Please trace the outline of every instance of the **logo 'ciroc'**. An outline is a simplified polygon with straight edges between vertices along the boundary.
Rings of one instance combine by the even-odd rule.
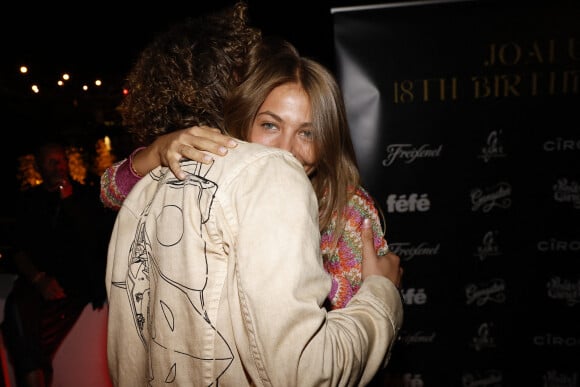
[[[580,150],[580,139],[565,139],[560,137],[554,138],[556,139],[544,141],[543,147],[544,151],[550,152],[554,151],[558,152],[565,151],[576,151]]]
[[[548,240],[542,240],[537,243],[537,247],[538,251],[545,252],[551,251],[558,252],[580,252],[580,240],[571,240],[569,241],[559,240],[555,238],[551,238]]]

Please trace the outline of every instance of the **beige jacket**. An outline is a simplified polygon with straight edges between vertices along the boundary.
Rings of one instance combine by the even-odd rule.
[[[108,364],[114,386],[238,386],[330,386],[363,385],[384,365],[402,321],[402,306],[397,289],[388,279],[377,276],[369,277],[347,308],[329,313],[321,307],[332,284],[320,258],[317,201],[311,185],[301,166],[290,153],[256,144],[240,143],[227,157],[219,158],[210,166],[189,161],[183,164],[190,176],[184,181],[177,180],[166,167],[154,170],[134,187],[118,214],[109,247],[106,280],[109,305],[108,338]]]

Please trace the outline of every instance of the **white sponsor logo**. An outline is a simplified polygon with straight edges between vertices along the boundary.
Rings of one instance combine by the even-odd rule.
[[[495,158],[502,158],[506,156],[503,150],[503,147],[500,142],[501,130],[491,131],[486,140],[486,146],[481,148],[481,153],[478,157],[482,159],[486,163]]]
[[[462,377],[462,387],[473,387],[496,386],[501,386],[503,381],[503,375],[501,371],[497,370],[489,370],[482,375],[469,373],[464,373]]]
[[[557,151],[580,151],[580,139],[564,139],[560,137],[554,138],[556,139],[546,141],[543,145],[543,149],[548,152]]]
[[[580,252],[580,241],[576,240],[567,241],[559,240],[552,238],[548,239],[550,240],[539,241],[537,245],[538,250],[544,252],[552,251],[565,252]]]
[[[481,209],[482,212],[487,213],[491,211],[495,207],[506,209],[511,206],[511,184],[503,182],[485,190],[481,189],[475,189],[471,191],[472,211],[477,211]]]
[[[395,242],[393,243],[388,243],[389,249],[391,251],[397,255],[405,262],[409,261],[416,256],[429,255],[434,256],[439,254],[440,244],[437,244],[433,246],[429,246],[425,241],[416,246],[414,246],[407,242]]]
[[[543,377],[543,387],[578,387],[578,374],[574,372],[570,374],[560,373],[555,370],[550,370],[545,373]]]
[[[387,212],[391,213],[396,212],[402,213],[409,212],[425,212],[429,210],[431,204],[427,194],[425,193],[420,195],[416,193],[410,193],[407,199],[407,194],[396,195],[391,193],[387,198],[386,202],[387,206]]]
[[[400,341],[406,344],[433,344],[435,341],[436,333],[434,332],[430,334],[421,331],[411,334],[399,335],[399,341]]]
[[[554,198],[557,202],[561,202],[565,203],[567,202],[572,203],[574,208],[580,209],[580,185],[577,181],[572,181],[568,182],[567,178],[562,178],[553,186],[554,194]]]
[[[405,304],[410,305],[423,305],[427,303],[427,296],[423,288],[418,289],[414,288],[409,288],[404,291],[401,291],[402,296]]]
[[[423,382],[421,374],[416,374],[407,373],[403,374],[403,387],[424,387],[424,382]]]
[[[575,282],[564,280],[559,277],[552,277],[548,283],[546,284],[548,297],[557,300],[565,300],[568,306],[573,306],[580,303],[580,279]]]
[[[499,248],[495,242],[496,238],[497,231],[488,231],[483,237],[482,241],[482,245],[477,247],[477,251],[474,255],[482,261],[491,256],[496,256],[501,255]]]
[[[573,336],[566,336],[566,337],[549,333],[544,334],[546,335],[537,335],[532,338],[533,344],[540,347],[576,347],[580,347],[580,338]]]
[[[477,336],[472,338],[472,342],[471,345],[476,351],[480,351],[486,348],[492,348],[496,347],[495,339],[491,336],[490,332],[490,328],[493,327],[493,323],[482,323],[479,327],[477,331]]]
[[[478,306],[481,306],[489,302],[504,303],[506,299],[505,290],[506,288],[504,279],[494,279],[487,283],[480,286],[473,284],[467,285],[465,289],[467,301],[466,301],[467,305],[474,303]]]
[[[442,149],[442,144],[435,148],[429,149],[429,144],[424,144],[419,147],[414,147],[410,144],[389,144],[386,149],[386,158],[382,161],[382,165],[386,167],[390,166],[398,159],[403,160],[405,164],[409,164],[420,158],[435,158],[440,157]]]

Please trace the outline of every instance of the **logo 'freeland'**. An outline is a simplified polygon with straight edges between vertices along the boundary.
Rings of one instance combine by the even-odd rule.
[[[414,147],[410,144],[389,144],[386,149],[387,154],[386,158],[382,161],[382,165],[385,167],[391,166],[396,160],[401,160],[406,164],[410,164],[421,158],[436,158],[440,157],[442,151],[443,145],[440,145],[434,148],[429,148],[430,144],[423,144],[418,147]]]

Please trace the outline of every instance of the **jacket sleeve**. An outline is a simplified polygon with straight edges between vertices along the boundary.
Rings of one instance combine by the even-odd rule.
[[[366,384],[385,363],[388,353],[402,322],[402,306],[398,291],[387,278],[376,276],[369,277],[347,308],[330,312],[321,307],[330,290],[331,282],[329,275],[324,271],[320,254],[317,201],[311,185],[301,166],[289,155],[275,159],[259,160],[241,173],[234,188],[234,210],[239,221],[238,228],[236,266],[237,282],[230,294],[239,300],[240,315],[244,323],[242,330],[235,333],[243,343],[249,345],[251,357],[242,361],[253,364],[263,385],[322,386],[349,386]]]
[[[121,207],[125,199],[133,187],[140,179],[139,177],[132,173],[129,159],[128,158],[114,164],[105,170],[100,179],[100,200],[104,206],[113,210],[118,211]]]

